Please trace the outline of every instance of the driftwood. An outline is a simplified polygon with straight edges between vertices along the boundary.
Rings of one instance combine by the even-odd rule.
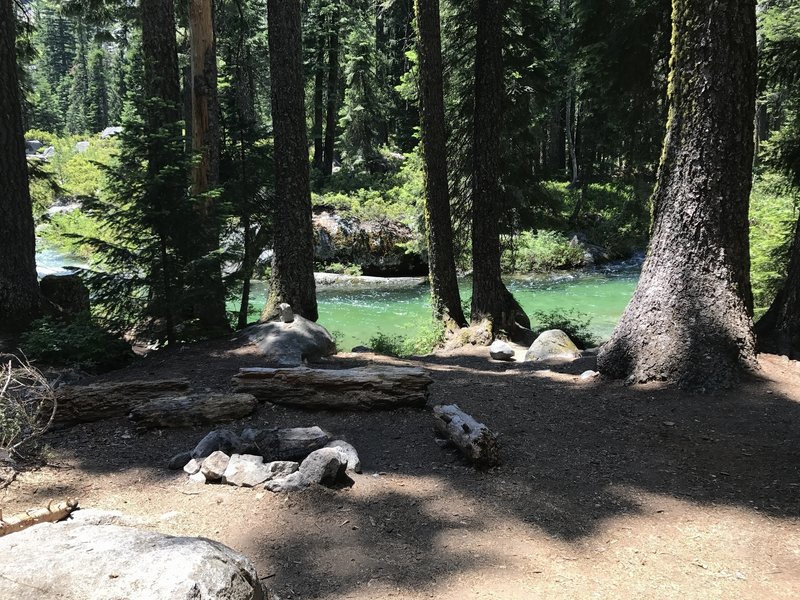
[[[127,415],[134,408],[159,397],[186,393],[190,387],[188,379],[175,379],[171,380],[139,380],[116,382],[106,382],[87,385],[77,385],[65,386],[57,390],[58,411],[55,418],[57,424],[64,425],[85,422],[89,422]]]
[[[328,370],[303,367],[289,368],[242,368],[232,380],[237,391],[253,393],[258,399],[274,403],[309,408],[363,410],[396,408],[406,406],[421,407],[426,404],[428,397],[428,388],[432,381],[422,368],[382,366],[372,366],[359,368]]]
[[[15,514],[5,519],[4,519],[0,510],[0,536],[19,531],[39,523],[48,522],[56,522],[65,518],[79,505],[77,499],[68,499],[54,504],[52,499],[46,507],[38,508]]]
[[[448,439],[471,461],[481,467],[490,467],[499,463],[497,437],[489,430],[487,426],[477,421],[455,405],[438,405],[433,407],[433,412],[436,419],[435,427],[437,431]]]
[[[186,396],[170,396],[158,398],[137,406],[131,410],[130,417],[145,426],[170,428],[191,426],[196,424],[215,423],[241,418],[250,415],[257,406],[257,401],[255,397],[249,394],[194,394]]]

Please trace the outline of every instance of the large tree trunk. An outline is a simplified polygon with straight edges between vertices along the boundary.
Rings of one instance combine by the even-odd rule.
[[[338,31],[339,25],[339,13],[338,8],[333,10],[330,16],[331,21],[330,26],[328,54],[327,105],[326,110],[326,121],[322,171],[327,176],[331,176],[333,166],[335,149],[336,131],[338,117],[339,85],[339,35]]]
[[[291,305],[295,313],[313,321],[318,318],[314,276],[314,258],[308,154],[304,99],[304,84],[302,60],[301,13],[300,0],[268,0],[268,13],[270,61],[272,81],[272,113],[274,136],[276,197],[274,217],[274,248],[270,294],[261,319],[268,320],[276,316],[278,304],[286,302]]]
[[[178,183],[178,179],[171,173],[176,161],[164,152],[163,143],[181,139],[181,112],[182,102],[177,55],[174,9],[172,0],[140,0],[140,15],[142,34],[142,55],[144,67],[144,118],[146,130],[149,135],[147,153],[148,177],[152,184],[153,203],[161,214],[167,214],[182,197],[185,191]],[[152,265],[153,287],[154,298],[151,304],[166,321],[167,339],[171,345],[175,340],[175,313],[174,282],[176,267],[169,251],[169,240],[180,236],[165,225],[166,218],[157,219],[156,231],[161,249],[159,263]],[[159,290],[157,278],[162,284]]]
[[[503,111],[503,94],[502,27],[505,11],[505,0],[478,0],[475,70],[475,88],[472,196],[472,225],[473,289],[471,318],[475,324],[487,318],[492,322],[492,335],[503,329],[512,335],[519,325],[528,328],[530,323],[526,314],[502,282],[500,260],[499,221],[502,210],[500,135]]]
[[[35,259],[35,237],[24,144],[15,43],[16,39],[16,17],[14,0],[0,0],[0,175],[2,183],[0,205],[0,331],[22,331],[36,315],[39,309],[39,295]]]
[[[653,202],[654,208],[652,237],[639,285],[610,341],[601,350],[597,362],[601,373],[635,382],[664,380],[689,388],[715,389],[730,384],[743,369],[757,368],[751,316],[752,302],[749,277],[748,204],[751,182],[756,79],[755,4],[750,0],[732,0],[723,3],[704,0],[673,0],[673,43],[670,80],[670,112],[668,129]]]
[[[466,325],[461,303],[454,258],[447,172],[446,127],[444,108],[439,0],[416,0],[415,5],[418,29],[417,44],[419,63],[420,124],[425,174],[427,232],[432,303],[436,317],[445,321],[452,319],[458,327]]]
[[[192,176],[192,193],[197,200],[198,224],[195,251],[192,256],[193,262],[190,281],[193,312],[204,327],[224,330],[228,328],[225,303],[225,293],[222,281],[220,259],[213,253],[219,248],[219,226],[218,207],[212,195],[219,182],[220,130],[213,0],[190,0],[189,7],[192,83],[192,148],[197,160],[193,161]]]
[[[787,278],[783,286],[767,312],[758,322],[755,329],[757,335],[758,347],[760,351],[786,355],[793,359],[800,360],[800,221],[798,219],[791,251],[789,268]]]

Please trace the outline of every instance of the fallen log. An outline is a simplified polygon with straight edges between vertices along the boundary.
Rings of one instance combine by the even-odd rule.
[[[58,409],[55,419],[55,424],[68,425],[84,422],[89,422],[128,415],[133,408],[146,403],[155,398],[171,395],[184,394],[189,390],[190,386],[188,379],[173,379],[171,380],[137,380],[116,382],[105,382],[86,385],[73,385],[60,387],[56,393]]]
[[[451,405],[438,405],[433,407],[433,413],[436,419],[435,426],[437,431],[444,436],[457,447],[471,461],[480,467],[490,467],[498,464],[499,460],[497,439],[487,426],[477,421],[471,416],[460,409],[457,404]]]
[[[77,499],[68,499],[54,504],[52,500],[44,507],[29,510],[22,513],[18,513],[4,519],[0,509],[0,536],[19,531],[39,523],[48,522],[57,522],[67,517],[78,505]]]
[[[400,407],[424,407],[428,398],[428,388],[433,381],[422,368],[383,366],[371,366],[348,369],[314,369],[306,367],[284,368],[242,368],[232,381],[237,391],[251,393],[259,399],[278,404],[307,408],[315,408],[339,410],[361,410],[388,409]]]
[[[242,418],[251,414],[257,406],[257,399],[250,394],[193,394],[181,396],[169,396],[158,398],[134,407],[130,413],[130,417],[144,426],[153,427],[172,428],[185,427],[199,424],[216,423]]]

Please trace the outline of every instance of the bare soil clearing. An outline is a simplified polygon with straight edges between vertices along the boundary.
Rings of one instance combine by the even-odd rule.
[[[318,425],[357,447],[364,470],[351,487],[337,490],[318,488],[290,495],[219,485],[196,486],[188,483],[186,473],[166,470],[171,455],[192,448],[210,428],[139,430],[126,418],[82,425],[47,435],[52,451],[48,466],[25,471],[0,495],[0,505],[7,514],[46,503],[47,498],[78,497],[83,507],[123,511],[161,532],[214,538],[249,556],[275,597],[340,599],[415,598],[469,599],[566,598],[797,599],[800,595],[800,365],[774,356],[761,356],[762,374],[723,393],[692,395],[654,385],[630,387],[602,380],[579,381],[578,374],[593,367],[593,358],[552,366],[489,361],[486,347],[404,361],[369,355],[342,354],[322,366],[359,366],[371,362],[425,367],[434,379],[429,404],[455,403],[499,434],[501,466],[482,473],[467,465],[454,450],[443,450],[435,444],[430,410],[342,413],[262,405],[255,416],[229,425],[236,431],[247,425],[288,427]],[[266,366],[247,349],[219,341],[156,354],[105,379],[190,378],[196,390],[230,391],[232,375],[242,366]]]

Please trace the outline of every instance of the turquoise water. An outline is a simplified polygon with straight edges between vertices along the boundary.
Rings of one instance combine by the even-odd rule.
[[[386,335],[412,338],[430,322],[429,289],[427,285],[409,285],[403,287],[378,285],[351,287],[318,287],[319,322],[336,335],[341,350],[348,350],[357,345],[368,345],[371,338],[380,332]],[[506,284],[529,315],[537,311],[578,310],[591,316],[590,330],[600,339],[606,339],[611,333],[634,291],[638,277],[638,266],[623,264],[596,271],[533,277],[509,278]],[[49,249],[40,248],[37,258],[37,266],[40,276],[51,273],[66,273],[65,265],[83,266],[79,260],[61,255]],[[265,299],[265,286],[263,282],[254,282],[251,302],[254,308],[263,306]],[[466,301],[471,293],[469,280],[461,284],[461,298]],[[234,311],[238,302],[228,307]]]
[[[357,345],[368,345],[370,339],[379,332],[388,335],[412,338],[430,321],[429,290],[427,284],[387,289],[379,287],[350,289],[326,289],[318,286],[319,322],[336,335],[341,350],[348,350]],[[591,316],[590,330],[600,339],[608,339],[632,294],[638,280],[638,269],[628,267],[601,272],[574,273],[567,275],[508,279],[506,284],[529,315],[537,311],[578,310]],[[252,301],[257,307],[264,304],[264,284],[254,286]],[[466,280],[461,286],[462,300],[470,297],[472,287]]]

